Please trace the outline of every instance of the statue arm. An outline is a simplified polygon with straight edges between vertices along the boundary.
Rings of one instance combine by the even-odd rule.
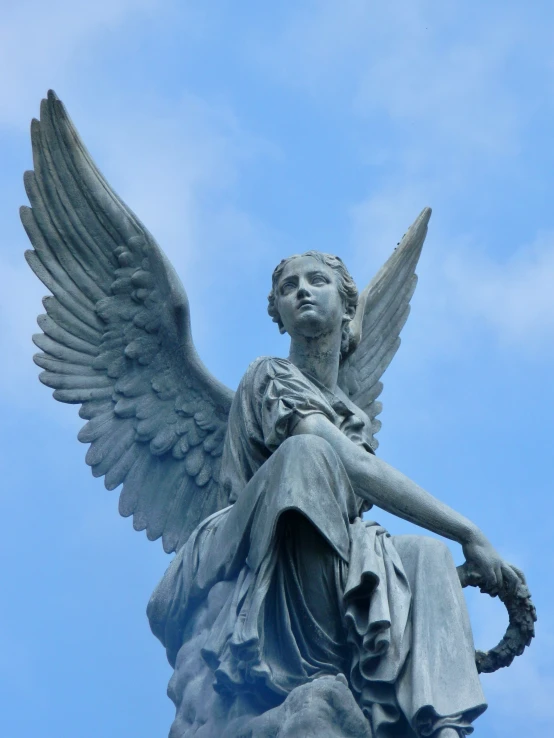
[[[357,495],[388,512],[461,544],[468,563],[480,572],[494,589],[506,584],[515,588],[521,581],[517,572],[500,557],[481,530],[468,519],[431,495],[401,472],[375,456],[368,453],[349,439],[322,414],[314,414],[301,419],[293,429],[293,435],[309,433],[317,435],[328,441],[340,457]]]

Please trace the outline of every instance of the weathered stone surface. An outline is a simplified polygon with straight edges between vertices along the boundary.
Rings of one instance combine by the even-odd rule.
[[[283,260],[274,271],[267,312],[292,341],[288,358],[262,357],[251,363],[235,393],[216,380],[202,364],[193,346],[186,292],[154,238],[109,187],[86,151],[60,101],[50,92],[32,126],[34,170],[24,176],[31,207],[22,208],[22,220],[34,248],[26,254],[30,266],[53,294],[44,303],[47,314],[39,317],[40,378],[61,402],[81,404],[80,415],[88,421],[78,437],[90,446],[86,461],[111,490],[121,485],[120,512],[175,556],[148,607],[148,618],[174,669],[168,692],[177,709],[169,738],[373,738],[465,735],[486,705],[478,679],[471,630],[456,569],[446,545],[426,536],[394,536],[361,516],[374,505],[461,544],[467,560],[461,576],[510,602],[511,625],[506,638],[485,664],[495,668],[520,653],[533,635],[534,613],[521,572],[502,560],[481,530],[376,456],[382,376],[397,350],[416,282],[415,272],[431,213],[426,207],[381,270],[360,295],[340,258],[312,251]]]
[[[314,681],[298,687],[291,692],[282,705],[272,709],[260,716],[250,720],[247,727],[227,734],[229,738],[234,734],[238,738],[296,738],[300,735],[304,738],[372,738],[368,722],[358,706],[347,684],[346,677],[319,677]]]

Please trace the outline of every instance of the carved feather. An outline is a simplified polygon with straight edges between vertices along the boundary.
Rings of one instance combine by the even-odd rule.
[[[366,413],[372,422],[372,446],[374,450],[379,446],[375,436],[382,424],[375,418],[382,411],[382,404],[376,400],[381,393],[383,386],[380,380],[400,345],[400,333],[409,315],[411,298],[417,283],[415,271],[426,235],[431,209],[425,208],[404,236],[394,252],[360,296],[355,317],[352,322],[352,331],[359,340],[358,346],[342,363],[339,375],[339,383],[344,392]]]

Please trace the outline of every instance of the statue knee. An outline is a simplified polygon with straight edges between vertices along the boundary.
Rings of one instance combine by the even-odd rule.
[[[298,489],[303,488],[306,494],[315,487],[320,495],[325,493],[324,490],[332,491],[332,495],[336,496],[337,490],[341,488],[341,484],[336,477],[344,475],[344,470],[338,456],[330,444],[325,440],[317,436],[309,434],[288,437],[279,447],[273,455],[272,463],[277,465],[273,467],[289,474],[299,482]]]
[[[436,555],[450,556],[450,551],[447,545],[443,540],[426,536],[420,536],[420,545],[424,550]]]
[[[435,561],[453,563],[453,558],[449,548],[445,542],[439,539],[421,535],[405,535],[394,537],[394,545],[403,560],[406,558],[411,558],[424,559],[430,562]]]

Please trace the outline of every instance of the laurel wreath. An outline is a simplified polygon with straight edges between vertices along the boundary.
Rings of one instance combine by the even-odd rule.
[[[476,650],[476,665],[479,673],[491,673],[512,663],[515,657],[521,655],[526,647],[529,646],[535,634],[536,610],[532,602],[530,593],[524,581],[520,584],[515,592],[505,587],[498,591],[491,592],[486,586],[481,575],[469,569],[466,563],[457,568],[462,587],[472,586],[479,587],[480,591],[493,597],[498,596],[505,606],[509,617],[509,625],[503,638],[495,647],[485,652]]]

